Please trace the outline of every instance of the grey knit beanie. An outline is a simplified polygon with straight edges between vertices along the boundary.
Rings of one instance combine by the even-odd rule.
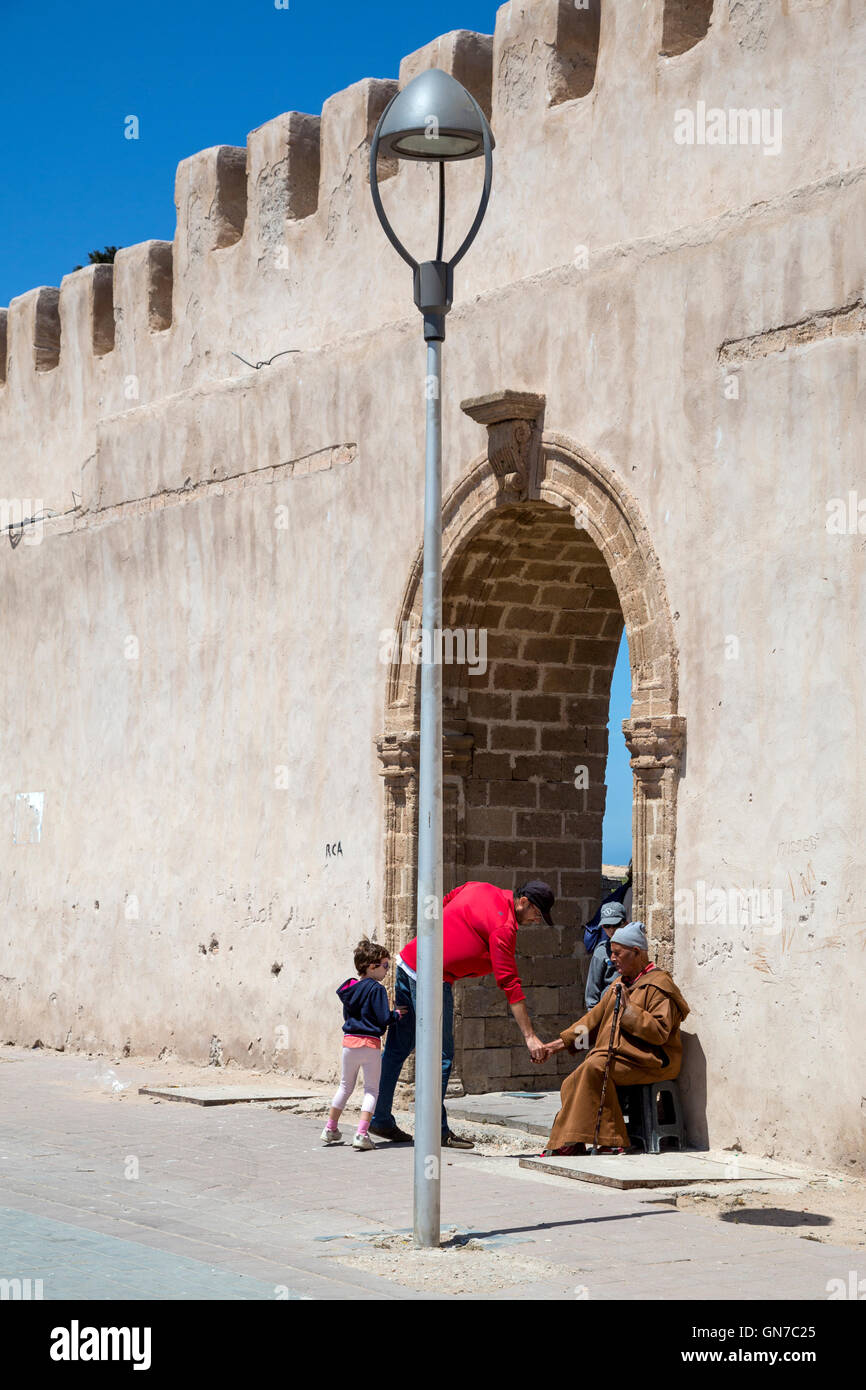
[[[639,949],[648,953],[648,942],[644,924],[638,921],[634,921],[616,931],[611,938],[611,944],[616,943],[628,948]]]

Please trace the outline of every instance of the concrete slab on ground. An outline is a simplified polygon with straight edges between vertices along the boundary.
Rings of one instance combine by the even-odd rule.
[[[189,1086],[143,1086],[139,1088],[139,1094],[166,1100],[182,1101],[205,1106],[285,1100],[309,1099],[314,1093],[308,1090],[300,1090],[295,1087],[268,1083],[257,1085]]]
[[[722,1162],[704,1154],[668,1152],[656,1155],[636,1154],[538,1158],[528,1157],[520,1159],[519,1167],[623,1190],[639,1188],[685,1187],[700,1183],[783,1182],[794,1176],[756,1163]]]
[[[534,1093],[524,1092],[497,1092],[467,1096],[457,1099],[446,1098],[446,1106],[449,1114],[470,1122],[494,1124],[546,1137],[550,1134],[555,1117],[561,1105],[559,1089]]]

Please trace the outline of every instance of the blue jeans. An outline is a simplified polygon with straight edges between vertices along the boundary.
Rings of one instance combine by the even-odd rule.
[[[382,1062],[381,1078],[377,1103],[372,1123],[387,1128],[395,1126],[392,1110],[394,1093],[404,1061],[415,1048],[416,1034],[416,981],[398,965],[395,978],[395,1006],[407,1009],[405,1016],[389,1027]],[[443,983],[443,1029],[442,1090],[443,1102],[452,1068],[454,1055],[453,1016],[453,991],[450,983]],[[442,1108],[442,1139],[449,1133],[444,1102]]]

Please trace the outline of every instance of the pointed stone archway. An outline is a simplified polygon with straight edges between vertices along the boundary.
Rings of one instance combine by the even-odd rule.
[[[444,668],[444,809],[445,887],[475,877],[513,887],[520,875],[549,878],[558,894],[558,938],[521,936],[523,949],[545,956],[520,967],[533,1013],[549,1032],[583,1012],[577,929],[600,894],[601,846],[610,679],[623,625],[628,639],[632,670],[632,711],[623,726],[633,769],[634,916],[646,922],[658,963],[672,965],[676,791],[686,723],[677,712],[677,652],[661,571],[637,504],[614,472],[562,434],[543,430],[544,397],[508,391],[463,404],[466,412],[488,429],[488,447],[448,496],[443,507],[443,629],[486,634],[488,669],[480,673],[479,646],[468,645],[465,662]],[[385,940],[394,954],[415,931],[419,681],[411,635],[421,629],[420,549],[406,583],[387,683],[385,729],[377,744],[385,785]],[[458,1070],[469,1090],[540,1085],[525,1063],[499,991],[478,984],[463,990],[458,1011]],[[579,767],[590,780],[584,791],[571,776]]]

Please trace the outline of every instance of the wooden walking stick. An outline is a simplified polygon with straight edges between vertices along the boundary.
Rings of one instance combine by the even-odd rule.
[[[593,1142],[590,1155],[597,1155],[601,1123],[609,1073],[613,1055],[617,1020],[621,1004],[622,990],[621,982],[615,985],[615,997],[608,1052],[605,1065],[600,1101]]]

